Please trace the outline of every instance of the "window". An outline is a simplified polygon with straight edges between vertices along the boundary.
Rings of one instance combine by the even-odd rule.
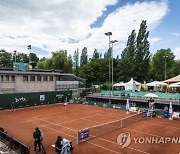
[[[53,76],[49,76],[49,81],[53,81]]]
[[[28,76],[23,76],[23,81],[28,81]]]
[[[30,81],[35,81],[35,76],[30,76]]]
[[[11,77],[11,81],[14,82],[15,82],[15,76],[13,74]]]
[[[48,81],[48,76],[43,76],[43,81]]]
[[[9,75],[6,75],[6,82],[9,82]]]
[[[1,76],[1,80],[0,81],[3,82],[4,78],[2,74]]]
[[[37,81],[42,81],[42,76],[37,76]]]

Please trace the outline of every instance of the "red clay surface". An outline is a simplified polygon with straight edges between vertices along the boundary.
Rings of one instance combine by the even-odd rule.
[[[133,123],[125,128],[120,129],[99,137],[77,145],[77,131],[85,128],[117,120],[126,117],[131,116],[131,114],[126,114],[125,111],[85,105],[75,104],[68,104],[67,111],[64,109],[62,104],[56,104],[55,106],[49,105],[45,106],[28,108],[18,109],[15,111],[7,111],[9,110],[0,111],[0,127],[3,127],[10,135],[23,143],[31,148],[31,153],[33,153],[33,139],[32,135],[34,131],[35,127],[39,127],[43,131],[44,137],[43,144],[45,148],[47,154],[54,154],[55,150],[50,146],[55,143],[57,136],[60,135],[72,141],[75,148],[74,149],[73,154],[93,154],[91,153],[100,154],[143,154],[141,153],[149,154],[180,154],[180,141],[177,143],[135,143],[133,137],[180,137],[180,120],[170,120],[163,118],[144,118],[142,121]],[[125,133],[130,132],[132,142],[128,147],[122,148],[117,144],[117,138],[120,133]]]

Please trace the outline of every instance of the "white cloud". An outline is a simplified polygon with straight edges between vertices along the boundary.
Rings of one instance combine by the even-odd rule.
[[[115,55],[120,54],[126,43],[128,36],[134,28],[137,31],[142,20],[147,20],[148,30],[152,30],[156,28],[168,11],[168,4],[164,1],[157,2],[153,1],[149,2],[146,1],[142,3],[138,2],[134,4],[128,4],[125,6],[120,8],[108,15],[101,27],[95,28],[91,28],[90,25],[96,22],[97,18],[102,16],[108,5],[116,5],[117,0],[79,0],[78,2],[73,0],[33,0],[23,0],[25,1],[17,0],[14,1],[10,0],[3,0],[0,4],[0,48],[6,49],[8,51],[12,51],[16,50],[20,52],[28,53],[27,45],[31,44],[33,46],[49,51],[49,52],[61,49],[65,49],[72,55],[78,47],[80,51],[85,45],[88,49],[88,55],[92,55],[95,48],[104,53],[108,47],[108,39],[103,33],[110,31],[113,33],[112,39],[119,40],[114,47]],[[73,39],[75,43],[68,43],[69,39]],[[48,56],[42,54],[39,57]]]
[[[171,34],[179,38],[180,37],[180,33],[174,33],[176,32],[173,33]]]
[[[173,50],[173,52],[175,56],[176,61],[178,58],[180,61],[180,47],[176,48]]]
[[[150,38],[148,39],[151,45],[155,45],[154,44],[159,42],[160,40],[161,42],[161,38],[157,38],[153,37],[155,38]]]

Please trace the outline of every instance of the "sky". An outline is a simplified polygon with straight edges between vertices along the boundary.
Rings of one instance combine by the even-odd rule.
[[[95,49],[104,54],[107,50],[109,46],[109,38],[103,33],[112,32],[111,41],[115,40],[119,41],[113,44],[113,56],[121,55],[121,54],[126,45],[128,36],[129,36],[132,30],[136,30],[137,34],[142,20],[147,20],[147,29],[149,32],[150,51],[153,55],[160,49],[165,49],[170,48],[174,54],[176,59],[180,59],[180,0],[22,0],[0,0],[0,49],[4,49],[9,52],[17,51],[17,52],[29,54],[28,45],[32,46],[31,52],[35,53],[39,58],[46,57],[51,57],[51,51],[65,50],[73,56],[75,50],[79,49],[80,55],[83,48],[87,46],[89,59],[92,56]]]

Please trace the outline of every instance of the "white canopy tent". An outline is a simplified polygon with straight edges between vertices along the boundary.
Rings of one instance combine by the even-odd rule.
[[[153,93],[149,93],[145,95],[144,96],[144,97],[155,98],[159,97],[155,94]]]
[[[148,86],[158,86],[156,87],[161,86],[167,85],[166,86],[169,84],[162,82],[158,81],[154,81],[146,84]]]
[[[114,87],[121,87],[126,85],[122,82],[118,83],[116,83],[115,82]]]
[[[169,87],[173,88],[180,87],[180,82],[175,82],[177,83],[170,84]]]
[[[140,91],[141,87],[141,83],[138,82],[134,80],[133,79],[132,77],[131,80],[129,82],[125,83],[125,90],[139,91]]]

